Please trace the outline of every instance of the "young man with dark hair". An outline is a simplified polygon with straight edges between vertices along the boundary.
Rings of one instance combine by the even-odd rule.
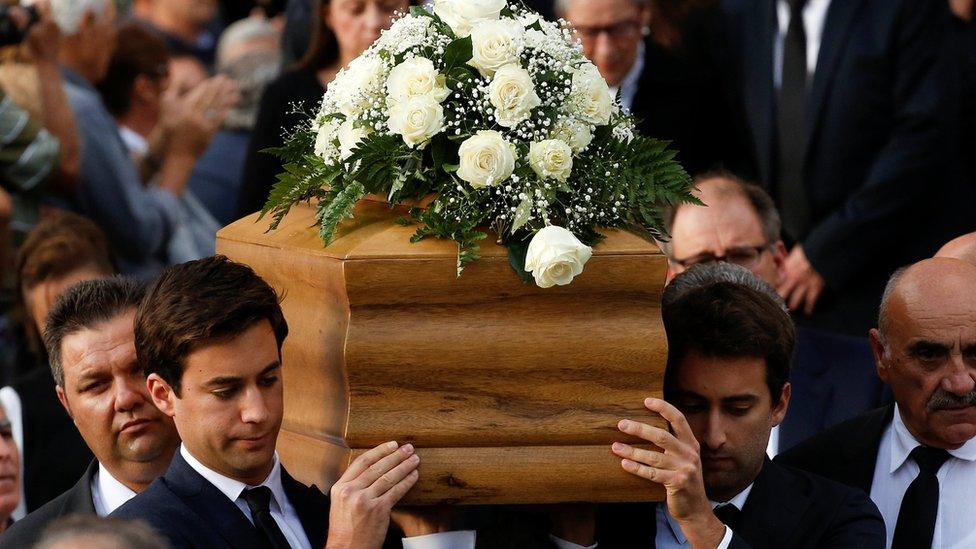
[[[45,338],[58,397],[96,458],[75,486],[29,515],[0,538],[0,546],[28,547],[38,538],[46,525],[61,516],[78,513],[105,516],[146,487],[165,471],[180,441],[172,421],[153,405],[136,359],[133,329],[136,308],[144,293],[144,288],[136,282],[120,278],[84,281],[69,289],[58,300],[48,317]]]
[[[331,490],[331,499],[291,478],[282,466],[274,449],[283,415],[281,344],[289,332],[274,290],[246,266],[218,256],[171,267],[151,287],[136,316],[136,345],[140,363],[145,369],[149,391],[157,407],[173,419],[184,442],[165,475],[114,514],[120,518],[142,518],[167,537],[173,547],[300,547],[379,547],[385,540],[397,546],[401,542],[387,535],[392,506],[417,482],[419,459],[411,446],[387,442],[355,459]]]
[[[667,430],[631,418],[619,421],[620,431],[659,447],[661,452],[618,442],[611,447],[626,472],[665,485],[666,503],[604,506],[598,514],[595,539],[601,549],[620,547],[705,547],[834,548],[838,547],[879,548],[884,547],[884,525],[876,508],[861,491],[772,462],[764,455],[771,428],[783,420],[790,400],[789,370],[795,334],[792,322],[776,292],[741,267],[714,264],[695,267],[675,280],[678,289],[667,297],[663,313],[669,340],[669,355],[664,399],[646,398],[645,406],[668,422]],[[556,532],[557,537],[585,546],[593,543],[594,537],[569,539]],[[697,274],[696,284],[684,285],[682,279]]]

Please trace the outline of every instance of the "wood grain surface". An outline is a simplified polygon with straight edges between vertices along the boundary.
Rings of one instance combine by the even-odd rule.
[[[455,277],[455,244],[435,239],[409,244],[414,228],[392,222],[405,212],[364,200],[331,246],[323,248],[314,226],[314,210],[306,205],[295,208],[276,231],[265,233],[267,222],[255,223],[255,216],[234,223],[218,233],[218,252],[248,264],[283,294],[282,306],[291,331],[283,349],[286,415],[278,447],[284,462],[300,480],[329,487],[350,455],[389,440],[414,443],[423,461],[422,477],[405,503],[545,503],[585,501],[644,501],[661,498],[663,493],[624,473],[608,449],[611,441],[628,440],[616,431],[616,420],[626,417],[664,425],[641,406],[645,396],[660,396],[667,350],[659,306],[667,262],[655,246],[627,232],[609,231],[582,273],[570,286],[544,289],[522,282],[509,267],[506,248],[489,241],[482,246],[482,260],[468,267],[460,278]]]

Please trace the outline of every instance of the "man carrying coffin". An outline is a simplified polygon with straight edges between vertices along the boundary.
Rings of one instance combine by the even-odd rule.
[[[885,519],[889,548],[959,548],[976,546],[976,530],[973,526],[973,506],[976,487],[976,292],[976,265],[947,257],[923,261],[896,273],[889,282],[883,297],[877,329],[871,330],[870,337],[879,376],[890,386],[896,404],[863,414],[814,437],[781,456],[783,462],[868,491]]]
[[[312,548],[331,547],[380,547],[384,542],[399,547],[401,540],[388,535],[391,509],[417,480],[419,459],[410,445],[398,446],[394,441],[380,445],[356,459],[332,488],[330,498],[294,480],[282,466],[274,449],[283,415],[281,347],[288,330],[275,291],[248,267],[219,256],[170,267],[150,288],[135,317],[136,352],[147,376],[148,391],[157,407],[174,422],[183,442],[164,475],[113,514],[117,518],[142,518],[168,539],[172,547],[240,548]],[[423,537],[436,543],[438,538],[462,532]]]
[[[619,442],[612,446],[625,471],[665,486],[667,501],[662,504],[617,504],[598,509],[595,539],[569,538],[566,532],[553,532],[557,537],[586,547],[596,541],[601,549],[641,547],[778,548],[855,547],[859,549],[880,548],[884,542],[884,525],[876,508],[862,491],[770,461],[764,454],[771,429],[784,419],[790,399],[789,364],[794,342],[794,328],[787,311],[773,289],[742,267],[722,263],[697,266],[676,277],[665,293],[663,314],[670,344],[665,386],[666,401],[650,398],[644,402],[648,410],[660,414],[671,426],[667,431],[632,419],[621,420],[618,429],[663,449],[662,453]]]

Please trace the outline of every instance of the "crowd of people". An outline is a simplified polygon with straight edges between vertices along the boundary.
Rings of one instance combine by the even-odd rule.
[[[423,472],[414,447],[390,441],[357,458],[326,494],[295,481],[276,458],[275,445],[283,414],[281,347],[289,331],[274,291],[248,267],[213,254],[218,228],[261,209],[283,162],[267,152],[310,116],[332,79],[414,1],[398,0],[26,0],[0,10],[0,458],[0,547],[77,547],[82,539],[103,547],[491,547],[821,547],[976,548],[970,510],[976,501],[976,192],[976,0],[533,0],[527,6],[572,24],[583,49],[647,135],[672,141],[703,205],[682,204],[666,211],[668,276],[662,307],[669,348],[663,400],[648,398],[644,406],[667,420],[668,430],[620,417],[619,431],[659,447],[660,453],[617,442],[610,449],[626,472],[665,486],[668,499],[660,504],[581,505],[548,509],[393,509]]]

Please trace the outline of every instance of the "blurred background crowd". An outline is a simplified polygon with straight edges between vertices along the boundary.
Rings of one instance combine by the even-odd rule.
[[[802,328],[798,350],[814,365],[798,369],[794,392],[828,382],[853,393],[791,413],[771,453],[884,400],[864,336],[874,323],[884,284],[894,269],[933,255],[942,244],[976,229],[976,29],[973,0],[537,0],[525,2],[548,17],[562,17],[574,26],[583,48],[648,135],[673,141],[683,165],[698,181],[709,210],[689,207],[670,213],[673,241],[664,245],[674,274],[696,263],[725,260],[750,268],[780,291]],[[40,338],[46,313],[61,291],[79,281],[119,272],[149,280],[164,267],[213,254],[216,230],[261,208],[283,164],[263,150],[281,145],[289,130],[307,119],[336,73],[369,46],[410,1],[398,0],[25,0],[0,8],[0,386],[0,398],[14,427],[0,432],[5,442],[2,458],[23,468],[22,493],[5,512],[21,516],[72,486],[92,456],[57,401]],[[822,365],[840,360],[852,363],[827,375]],[[45,424],[44,436],[28,437],[31,421]],[[802,402],[820,402],[814,389]]]

